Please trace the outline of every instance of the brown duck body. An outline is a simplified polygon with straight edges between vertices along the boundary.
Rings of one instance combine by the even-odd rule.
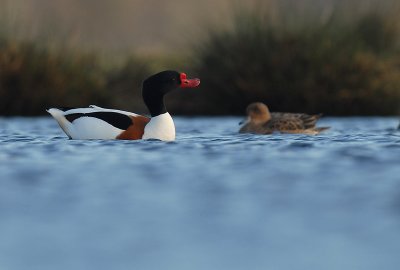
[[[329,129],[329,127],[316,127],[316,124],[321,115],[311,115],[300,113],[284,113],[280,112],[270,113],[267,106],[265,104],[257,102],[250,104],[247,108],[247,113],[248,117],[246,121],[239,131],[241,133],[270,134],[277,132],[283,133],[302,134],[316,135],[325,130]]]

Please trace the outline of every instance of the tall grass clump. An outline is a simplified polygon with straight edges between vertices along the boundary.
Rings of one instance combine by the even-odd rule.
[[[0,41],[0,115],[35,115],[45,113],[45,108],[56,105],[63,105],[68,106],[73,104],[80,105],[84,105],[91,100],[91,102],[104,102],[107,98],[107,94],[104,90],[105,82],[103,74],[97,66],[97,61],[96,57],[92,55],[80,54],[70,52],[53,50],[39,46],[31,42],[13,41],[5,39]]]
[[[269,105],[272,110],[316,113],[320,112],[330,115],[386,115],[399,113],[400,104],[400,59],[398,39],[400,32],[396,24],[386,14],[371,10],[349,20],[343,19],[337,10],[333,11],[329,19],[302,26],[294,24],[293,27],[282,27],[265,14],[258,12],[246,12],[242,11],[235,13],[232,28],[211,30],[208,38],[198,49],[196,70],[203,83],[203,94],[198,113],[217,114],[242,114],[249,103],[256,101],[262,101]],[[290,10],[286,10],[285,16],[290,16]]]
[[[140,60],[132,58],[118,65],[108,65],[104,63],[98,54],[84,52],[72,49],[62,48],[53,48],[41,45],[37,42],[29,41],[16,41],[2,37],[0,41],[0,115],[37,115],[44,114],[46,108],[54,106],[87,106],[91,104],[96,104],[102,106],[119,106],[123,109],[127,109],[136,99],[141,101],[140,86],[141,82],[149,73],[147,66]]]

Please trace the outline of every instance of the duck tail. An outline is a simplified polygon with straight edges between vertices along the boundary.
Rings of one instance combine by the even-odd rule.
[[[331,128],[329,127],[316,127],[315,130],[317,133],[317,134],[327,130]]]
[[[70,133],[71,126],[72,126],[70,122],[66,119],[64,115],[64,111],[61,110],[57,108],[51,108],[46,110],[58,123],[64,132],[71,138]]]
[[[302,120],[305,127],[306,128],[314,128],[317,122],[320,118],[323,115],[321,114],[313,115],[303,114],[301,117]]]

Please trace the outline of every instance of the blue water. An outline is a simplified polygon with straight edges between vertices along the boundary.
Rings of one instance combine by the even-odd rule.
[[[144,141],[69,141],[51,118],[0,118],[0,270],[21,269],[171,269],[175,270],[230,269],[386,269],[400,269],[400,132],[396,130],[398,118],[328,118],[320,120],[320,125],[330,125],[333,129],[319,136],[285,135],[258,136],[237,134],[239,118],[188,118],[176,117],[177,137],[176,142]]]

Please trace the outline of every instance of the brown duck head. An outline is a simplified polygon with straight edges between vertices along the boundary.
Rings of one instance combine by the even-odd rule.
[[[256,103],[251,103],[247,108],[246,110],[248,118],[247,121],[255,124],[259,124],[264,123],[270,120],[271,119],[271,115],[269,110],[267,106],[263,103],[259,102],[254,102]]]

